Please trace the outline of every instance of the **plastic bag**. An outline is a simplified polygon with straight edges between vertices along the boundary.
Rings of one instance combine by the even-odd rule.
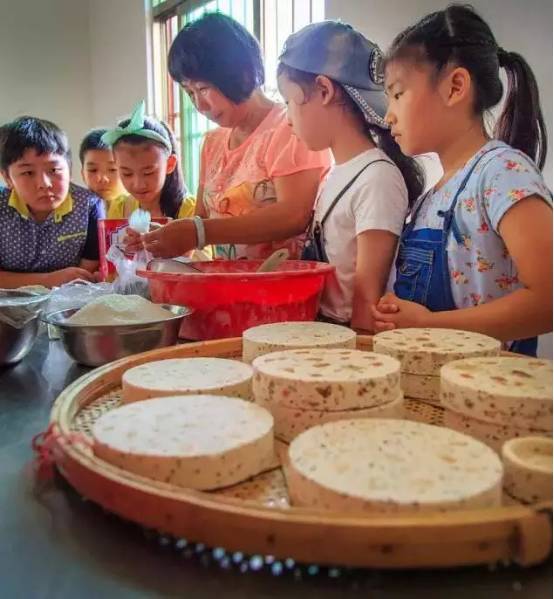
[[[137,276],[135,271],[144,269],[152,257],[150,253],[145,250],[141,250],[130,256],[123,251],[118,243],[112,245],[106,254],[106,258],[113,263],[117,273],[117,276],[113,283],[113,293],[128,295],[130,294],[139,295],[147,299],[149,298],[148,284],[147,280]],[[137,208],[129,217],[129,228],[141,234],[149,231],[151,223],[151,216],[149,212]]]
[[[0,321],[9,325],[17,329],[21,329],[41,312],[47,299],[47,295],[41,295],[25,290],[16,290],[0,289]]]
[[[88,281],[80,279],[76,279],[59,287],[54,288],[51,292],[47,306],[47,312],[54,312],[72,309],[80,309],[91,301],[101,296],[113,293],[113,283],[92,283]]]

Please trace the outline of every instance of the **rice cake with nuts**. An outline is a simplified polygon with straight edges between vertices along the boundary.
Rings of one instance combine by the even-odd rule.
[[[418,399],[439,405],[441,404],[440,397],[440,377],[429,375],[418,375],[407,373],[401,373],[401,386],[405,397]]]
[[[465,358],[483,356],[499,356],[501,349],[500,341],[481,334],[459,330],[426,328],[410,328],[408,329],[397,329],[376,334],[373,338],[373,350],[378,353],[386,354],[400,360],[402,372],[419,375],[428,375],[439,376],[440,368],[448,362]]]
[[[289,446],[289,462],[285,471],[292,505],[340,511],[362,511],[376,513],[415,513],[495,507],[501,504],[503,466],[499,458],[491,449],[469,437],[444,428],[405,420],[363,419],[338,421],[311,428],[298,436]]]
[[[520,357],[498,357],[496,358],[480,358],[461,360],[444,366],[441,371],[441,392],[443,405],[452,410],[479,420],[496,424],[548,431],[552,430],[553,405],[552,392],[553,373],[551,361]]]
[[[302,432],[314,426],[334,421],[364,418],[379,418],[402,419],[404,415],[404,399],[401,394],[391,401],[371,408],[336,411],[304,410],[277,404],[260,404],[271,412],[274,418],[274,432],[276,438],[289,443]]]
[[[400,364],[395,358],[364,351],[347,349],[296,349],[268,354],[254,359],[253,395],[256,401],[269,405],[281,405],[296,409],[338,411],[375,407],[389,402],[401,395],[400,380]]]
[[[250,364],[256,357],[277,351],[306,348],[356,348],[356,332],[346,327],[329,323],[319,322],[282,322],[257,326],[246,330],[243,334],[243,361]]]
[[[102,415],[93,426],[93,450],[96,456],[115,466],[147,478],[182,487],[204,490],[221,488],[241,482],[267,469],[274,462],[273,417],[269,412],[256,404],[236,398],[203,395],[156,398],[122,406]]]
[[[504,482],[504,489],[511,496],[525,503],[536,503],[542,501],[552,501],[553,479],[553,440],[540,437],[523,437],[508,441],[503,445],[501,453],[505,471]]]
[[[553,434],[549,431],[544,431],[535,429],[519,427],[515,425],[504,425],[485,422],[459,413],[445,408],[443,415],[444,426],[472,437],[486,444],[499,454],[503,444],[510,439],[528,436],[541,436],[548,437]]]
[[[122,377],[122,403],[130,403],[156,397],[198,394],[220,395],[251,400],[252,396],[251,382],[253,371],[250,366],[236,360],[206,357],[195,357],[191,358],[170,359],[151,362],[134,367],[126,371]]]

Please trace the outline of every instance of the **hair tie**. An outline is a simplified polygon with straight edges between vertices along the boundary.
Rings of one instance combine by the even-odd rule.
[[[511,54],[502,48],[503,47],[498,46],[497,51],[497,55],[500,67],[503,67],[507,65],[509,58],[509,54]]]

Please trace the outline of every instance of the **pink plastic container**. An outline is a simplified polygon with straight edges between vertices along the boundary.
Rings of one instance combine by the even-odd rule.
[[[245,329],[262,324],[285,321],[303,321],[314,320],[318,311],[320,298],[326,278],[335,269],[331,265],[318,262],[294,260],[283,262],[275,272],[255,273],[262,260],[245,260],[235,261],[217,260],[193,263],[204,272],[197,274],[144,271],[136,273],[148,279],[152,301],[190,307],[195,311],[183,324],[179,336],[184,339],[202,340],[240,336]]]

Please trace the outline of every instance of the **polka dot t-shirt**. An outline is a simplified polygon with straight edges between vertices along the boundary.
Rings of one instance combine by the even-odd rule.
[[[99,259],[97,220],[104,217],[102,202],[96,195],[84,188],[71,183],[68,195],[62,204],[51,213],[45,221],[39,223],[33,219],[24,203],[9,189],[0,189],[0,270],[16,272],[50,272],[78,265],[81,259],[95,260]]]

